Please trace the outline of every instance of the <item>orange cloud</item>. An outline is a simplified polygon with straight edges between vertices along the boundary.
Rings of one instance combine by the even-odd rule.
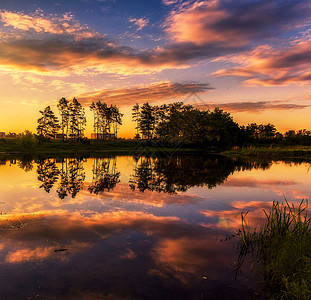
[[[147,74],[173,68],[188,68],[191,61],[203,60],[243,51],[253,47],[258,42],[269,37],[276,37],[283,33],[306,24],[307,18],[311,12],[311,5],[301,0],[285,4],[281,1],[276,3],[267,0],[241,3],[235,6],[223,1],[215,0],[211,1],[197,1],[193,4],[185,3],[181,5],[169,15],[163,27],[170,36],[173,42],[158,48],[147,50],[141,50],[112,43],[104,36],[75,21],[72,15],[66,14],[60,17],[52,15],[46,16],[40,11],[28,15],[18,12],[1,11],[1,19],[4,27],[12,29],[10,34],[0,42],[0,67],[5,70],[16,69],[42,73],[73,72],[80,74],[89,73]],[[131,19],[141,30],[147,23],[147,19]]]
[[[161,82],[157,82],[146,85],[137,86],[126,88],[113,89],[111,90],[105,89],[78,95],[77,98],[86,105],[88,105],[92,102],[104,99],[105,102],[117,104],[123,106],[128,106],[132,105],[136,103],[153,102],[159,102],[164,100],[173,99],[177,99],[189,95],[202,93],[212,89],[208,84],[202,83],[191,82],[177,83],[173,83],[169,81],[165,81]]]
[[[253,187],[272,186],[281,186],[296,185],[297,183],[296,181],[290,180],[258,180],[254,178],[230,178],[222,185],[226,186],[243,187]]]
[[[91,37],[96,35],[96,33],[91,31],[87,26],[82,26],[79,22],[75,20],[73,15],[69,13],[66,13],[61,16],[53,15],[45,16],[41,10],[37,10],[33,13],[28,15],[24,13],[20,12],[11,12],[3,10],[0,13],[0,19],[5,27],[12,27],[19,30],[26,31],[33,30],[37,33],[66,34],[74,34],[78,37]]]
[[[264,221],[264,216],[263,209],[269,211],[272,205],[272,202],[252,201],[235,201],[229,204],[232,206],[231,210],[216,211],[208,210],[202,210],[201,213],[207,217],[212,218],[217,217],[218,219],[217,223],[205,225],[209,228],[217,228],[229,230],[233,233],[239,228],[241,227],[241,215],[242,211],[245,214],[248,210],[249,212],[246,219],[247,223],[250,228],[254,228],[263,223]]]
[[[215,72],[213,75],[218,76],[232,76],[243,77],[246,85],[260,85],[265,86],[288,85],[292,83],[301,84],[310,82],[311,78],[311,74],[310,70],[311,64],[310,54],[311,44],[311,39],[306,39],[308,40],[299,41],[293,45],[286,47],[287,48],[274,49],[268,46],[260,46],[252,51],[242,55],[234,56],[228,59],[240,64],[242,66],[229,69],[223,69]]]
[[[260,1],[244,1],[240,2],[232,1],[227,1],[214,0],[210,1],[204,1],[188,2],[171,12],[165,23],[167,32],[174,41],[181,43],[193,43],[197,45],[203,45],[211,43],[218,43],[228,46],[240,47],[249,45],[251,42],[261,40],[273,36],[283,31],[288,31],[294,27],[302,27],[309,16],[311,9],[311,4],[301,0],[289,3],[284,3],[281,1],[270,1],[266,0]]]
[[[34,249],[25,248],[14,251],[10,251],[6,257],[6,262],[11,263],[19,263],[29,261],[37,261],[42,260],[46,258],[53,253],[53,251],[55,247],[51,246],[52,247],[37,247]]]

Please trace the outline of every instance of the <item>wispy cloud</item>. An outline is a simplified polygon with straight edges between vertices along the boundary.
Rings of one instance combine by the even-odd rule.
[[[74,34],[81,37],[90,37],[96,34],[90,29],[86,26],[81,24],[76,20],[75,20],[73,15],[69,12],[59,16],[51,14],[46,16],[41,10],[37,10],[33,13],[29,14],[28,15],[22,12],[13,12],[2,10],[0,13],[0,19],[4,27],[10,27],[18,30],[25,31],[30,31],[32,30],[37,33],[65,34]]]
[[[287,85],[291,83],[295,83],[302,84],[311,80],[311,39],[306,39],[284,48],[275,49],[266,45],[257,47],[256,49],[247,53],[230,58],[240,64],[240,66],[235,68],[219,70],[212,75],[218,76],[231,76],[244,77],[246,85],[260,85],[264,86]]]
[[[307,107],[310,107],[311,105],[305,105],[286,103],[280,103],[280,101],[262,101],[254,102],[247,101],[243,102],[237,102],[223,103],[215,104],[217,103],[196,104],[195,106],[200,109],[209,109],[217,107],[232,112],[258,112],[268,110],[296,110],[303,109]]]
[[[120,106],[128,106],[132,105],[136,103],[153,102],[160,102],[164,100],[172,99],[176,99],[195,93],[202,93],[208,90],[213,89],[207,84],[202,84],[193,82],[179,83],[174,83],[166,81],[164,82],[159,82],[148,85],[138,86],[128,88],[112,89],[105,89],[79,95],[77,97],[81,102],[85,104],[89,104],[93,101],[101,100],[108,103],[117,104]]]
[[[141,18],[131,18],[130,17],[129,22],[132,23],[137,26],[137,31],[139,31],[143,29],[149,22],[150,21],[146,18],[145,17]]]
[[[181,1],[179,0],[162,0],[162,3],[165,5],[169,6],[177,3]]]

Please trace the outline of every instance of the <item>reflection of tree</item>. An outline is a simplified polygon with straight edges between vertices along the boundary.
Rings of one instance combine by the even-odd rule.
[[[95,158],[94,160],[92,185],[87,189],[91,192],[89,193],[97,194],[106,190],[109,191],[115,188],[115,187],[120,181],[119,176],[120,178],[120,172],[117,172],[116,167],[116,159],[115,157],[113,158]]]
[[[131,177],[130,182],[130,187],[133,191],[137,188],[140,192],[144,192],[146,190],[161,192],[172,194],[178,191],[185,191],[186,189],[184,186],[178,183],[173,183],[165,177],[164,173],[158,172],[159,165],[163,159],[156,158],[156,159],[149,157],[140,157],[140,159],[136,161],[136,165],[134,171],[135,175]]]
[[[264,164],[235,159],[235,160],[222,156],[190,155],[175,155],[168,157],[141,157],[137,162],[134,170],[134,174],[130,180],[130,186],[132,190],[137,189],[142,192],[146,190],[162,192],[172,194],[181,191],[185,191],[189,188],[195,186],[206,186],[212,188],[224,182],[230,174],[241,169],[264,168],[269,166]]]
[[[42,182],[42,185],[39,187],[42,188],[43,187],[46,192],[49,193],[51,188],[52,188],[56,181],[58,180],[60,171],[59,170],[56,165],[55,161],[51,159],[39,159],[37,162],[37,168],[38,180]]]
[[[159,156],[138,156],[134,157],[135,163],[134,174],[130,179],[130,187],[133,191],[136,189],[143,193],[146,190],[173,194],[179,192],[183,192],[194,186],[205,186],[212,188],[224,182],[228,176],[236,171],[249,170],[255,168],[268,169],[272,162],[260,162],[248,161],[237,158],[229,158],[217,155],[185,155]],[[85,160],[80,158],[67,158],[59,160],[59,169],[56,165],[56,160],[52,159],[41,159],[37,161],[37,168],[38,180],[42,182],[41,187],[48,193],[59,178],[59,185],[57,192],[59,198],[63,199],[70,194],[73,199],[77,195],[82,188],[85,178],[85,173],[83,164]],[[116,157],[94,158],[92,185],[88,187],[89,192],[93,194],[98,194],[101,192],[113,190],[120,181],[120,173],[116,169]],[[19,162],[19,166],[24,169],[30,170],[31,166],[31,161],[24,160]]]
[[[82,188],[85,177],[85,173],[83,165],[84,160],[80,158],[66,158],[62,159],[61,166],[61,173],[60,171],[61,179],[60,184],[57,190],[58,196],[62,199],[69,195],[71,195],[73,199]]]
[[[33,163],[32,158],[24,158],[20,160],[17,163],[18,167],[25,171],[26,172],[31,171],[33,168]]]

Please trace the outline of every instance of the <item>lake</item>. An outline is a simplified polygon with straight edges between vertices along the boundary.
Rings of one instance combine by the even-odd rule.
[[[235,239],[225,240],[226,236],[235,233],[241,224],[241,212],[249,211],[248,219],[252,227],[258,225],[265,219],[261,210],[270,208],[273,200],[283,201],[285,196],[288,201],[297,203],[311,195],[310,176],[310,163],[258,162],[201,153],[172,155],[165,153],[161,155],[143,156],[113,156],[89,158],[0,159],[0,299],[250,299],[263,299],[261,274],[253,271],[249,262],[236,274],[238,254]]]

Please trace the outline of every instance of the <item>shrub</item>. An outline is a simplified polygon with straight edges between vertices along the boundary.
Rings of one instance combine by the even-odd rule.
[[[36,141],[33,135],[30,131],[26,130],[24,132],[19,135],[17,142],[19,147],[22,152],[26,153],[30,153],[34,151],[35,147]]]

